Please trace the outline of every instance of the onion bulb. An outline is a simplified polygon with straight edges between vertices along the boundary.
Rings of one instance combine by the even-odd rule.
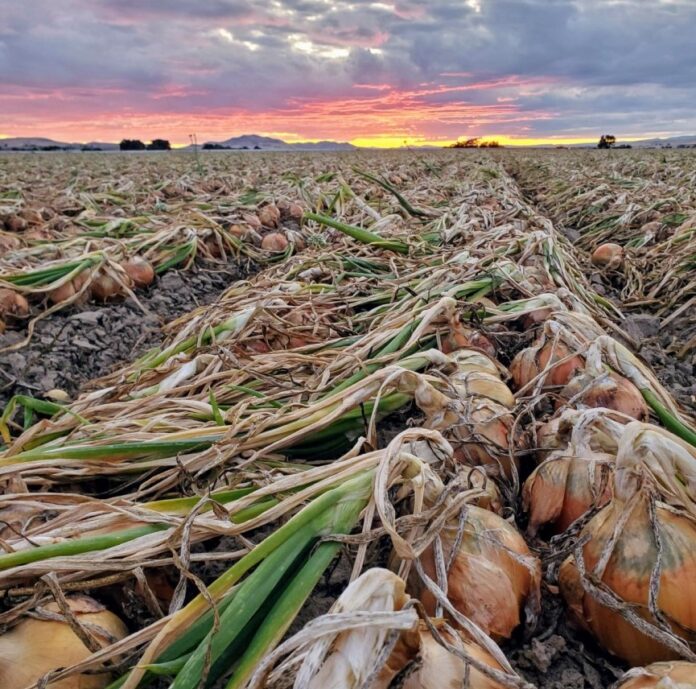
[[[543,336],[532,346],[518,353],[514,358],[510,366],[510,371],[516,388],[520,389],[535,379],[544,371],[543,387],[549,387],[562,386],[567,384],[576,373],[584,368],[584,361],[582,357],[572,352],[562,341],[549,339]]]
[[[476,623],[485,633],[498,638],[508,638],[521,621],[521,613],[527,604],[534,608],[538,602],[541,571],[539,560],[532,555],[522,536],[515,527],[493,512],[471,505],[466,508],[462,538],[448,573],[447,586],[447,597],[455,608]],[[443,528],[440,533],[445,563],[449,562],[459,529],[459,519]],[[423,568],[430,578],[437,582],[434,552],[431,545],[422,556]],[[435,612],[436,600],[430,591],[423,587],[419,595],[429,615]]]
[[[121,295],[121,286],[117,280],[109,274],[100,270],[92,280],[91,287],[92,296],[96,299],[101,301],[105,301]]]
[[[1,232],[0,233],[0,252],[4,253],[18,249],[22,245],[22,241],[17,237],[13,235]]]
[[[257,216],[259,221],[262,226],[267,227],[274,228],[278,226],[280,221],[280,212],[275,204],[270,203],[257,210]]]
[[[551,524],[555,533],[563,532],[575,521],[593,507],[600,507],[606,504],[611,497],[610,476],[615,456],[605,453],[596,453],[590,451],[583,455],[578,455],[570,449],[553,453],[535,469],[526,481],[523,490],[523,502],[525,510],[529,513],[529,521],[528,532],[533,536],[542,525]]]
[[[637,387],[628,379],[613,371],[597,375],[589,369],[573,378],[561,391],[558,406],[562,405],[565,400],[579,401],[586,406],[595,408],[604,407],[621,413],[638,420],[648,419],[649,411],[646,403]]]
[[[143,258],[138,256],[134,256],[127,261],[121,264],[123,268],[136,287],[141,288],[148,286],[153,282],[155,275],[154,269],[150,262]]]
[[[469,689],[504,689],[505,685],[488,677],[437,642],[425,627],[421,624],[420,635],[420,647],[419,652],[421,663],[413,673],[409,674],[401,686],[404,689],[443,689],[465,687]],[[486,651],[475,643],[461,639],[464,653],[475,660],[496,670],[502,670],[500,664]],[[450,633],[440,630],[444,640],[451,644],[454,640]]]
[[[277,253],[285,251],[288,246],[288,240],[282,233],[276,232],[272,232],[263,237],[261,248],[268,251]]]
[[[693,645],[696,628],[696,537],[696,504],[683,494],[682,474],[692,482],[696,472],[696,450],[681,441],[650,446],[654,434],[646,433],[649,425],[631,422],[622,436],[616,459],[613,497],[607,506],[590,520],[580,534],[580,542],[585,543],[560,567],[559,580],[561,591],[576,619],[597,637],[602,646],[634,666],[679,658],[686,643]],[[659,640],[641,630],[618,611],[610,608],[591,582],[601,582],[602,589],[626,611],[630,611],[656,628],[666,621],[673,633]],[[683,497],[680,511],[656,498],[663,491],[662,482],[676,486],[675,492]],[[654,612],[649,605],[652,579],[657,583]],[[674,437],[663,430],[660,435]]]
[[[420,660],[416,670],[408,674],[399,686],[403,689],[446,689],[467,686],[471,689],[503,689],[505,685],[494,681],[437,642],[424,622],[419,622],[415,609],[404,607],[409,600],[402,578],[387,570],[375,567],[368,570],[348,586],[332,607],[329,615],[315,621],[328,630],[323,636],[311,638],[298,657],[300,661],[293,686],[308,689],[388,689],[398,675]],[[463,637],[440,620],[430,620],[442,640],[479,664],[504,673],[503,666],[491,654],[500,652],[488,638],[481,642],[490,644],[491,652]],[[395,645],[382,665],[375,667],[390,635],[394,630],[401,630]],[[328,624],[332,616],[365,621],[356,627],[343,628],[336,622]],[[251,684],[255,687],[270,685],[252,680]],[[374,624],[367,623],[367,615],[373,615]],[[299,639],[305,634],[301,630],[295,638]]]
[[[459,322],[450,323],[450,330],[443,338],[441,345],[441,349],[445,354],[449,354],[459,349],[466,348],[473,348],[481,350],[491,358],[495,358],[497,351],[495,346],[491,340],[478,330],[466,328]]]
[[[13,232],[17,233],[25,230],[27,226],[27,221],[23,218],[17,215],[13,214],[5,217],[4,224],[6,228],[9,232]]]
[[[26,618],[0,637],[0,686],[4,689],[24,689],[52,670],[73,665],[87,658],[91,653],[66,622],[53,620]],[[94,600],[86,596],[75,596],[67,599],[69,607],[79,622],[87,625],[94,638],[103,647],[126,636],[127,630],[119,618]],[[100,689],[108,684],[110,677],[106,674],[84,674],[72,676],[49,684],[50,689]],[[54,602],[45,607],[49,612],[58,613],[60,609]]]
[[[65,302],[75,295],[75,290],[74,281],[67,281],[60,286],[52,290],[48,294],[48,298],[51,303],[56,304]]]
[[[27,300],[23,295],[8,288],[0,288],[0,317],[22,318],[28,315],[29,311],[29,305]]]
[[[624,251],[622,247],[615,243],[605,243],[596,248],[591,255],[591,261],[593,265],[600,267],[604,267],[608,269],[615,269],[620,267],[623,261]]]
[[[684,661],[670,661],[672,662],[655,663],[645,667],[634,668],[624,675],[619,682],[615,689],[696,689],[696,664]]]

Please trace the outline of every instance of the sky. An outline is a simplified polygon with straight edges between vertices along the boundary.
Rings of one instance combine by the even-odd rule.
[[[696,133],[696,0],[387,0],[381,1],[293,0],[0,0],[0,136],[41,136],[73,142],[165,138],[181,146],[193,132],[201,143],[254,132],[294,142],[326,139],[378,146],[446,144],[461,138],[484,136],[509,144],[595,141],[602,132],[626,139]]]

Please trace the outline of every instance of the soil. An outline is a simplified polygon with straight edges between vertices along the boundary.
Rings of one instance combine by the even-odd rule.
[[[609,656],[588,636],[583,634],[569,619],[563,601],[551,587],[543,587],[542,592],[542,612],[534,632],[521,639],[516,638],[501,646],[515,670],[539,689],[606,689],[622,675],[626,669]]]
[[[33,338],[28,345],[16,351],[0,353],[0,410],[16,393],[40,397],[48,391],[57,388],[65,391],[72,399],[86,381],[105,375],[121,363],[131,361],[148,349],[159,344],[163,338],[161,328],[163,324],[203,304],[210,303],[233,282],[249,272],[249,267],[235,264],[218,265],[208,264],[185,271],[172,270],[161,276],[147,289],[138,291],[137,296],[146,313],[130,299],[106,304],[91,303],[67,308],[38,322]],[[26,330],[9,330],[0,336],[0,350],[26,337]]]

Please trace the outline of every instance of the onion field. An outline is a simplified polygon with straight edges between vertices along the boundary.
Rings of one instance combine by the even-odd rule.
[[[493,150],[370,150],[342,153],[132,153],[9,154],[0,156],[0,681],[1,689],[283,689],[566,689],[696,687],[696,154],[689,150]]]

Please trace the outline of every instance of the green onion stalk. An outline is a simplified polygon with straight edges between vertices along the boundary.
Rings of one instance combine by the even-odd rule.
[[[194,689],[212,682],[231,670],[232,674],[226,685],[227,689],[239,689],[248,680],[258,663],[281,639],[331,562],[340,550],[341,544],[331,540],[331,535],[351,533],[371,496],[374,469],[361,473],[315,498],[290,520],[275,531],[229,569],[208,588],[207,596],[199,595],[173,616],[151,643],[135,669],[111,686],[126,689],[141,687],[148,677],[149,670],[165,662],[174,674],[170,689]],[[200,623],[210,611],[209,600],[218,606],[219,624],[208,614],[206,621],[211,628],[200,641]],[[178,663],[171,650],[175,645],[180,654]]]

